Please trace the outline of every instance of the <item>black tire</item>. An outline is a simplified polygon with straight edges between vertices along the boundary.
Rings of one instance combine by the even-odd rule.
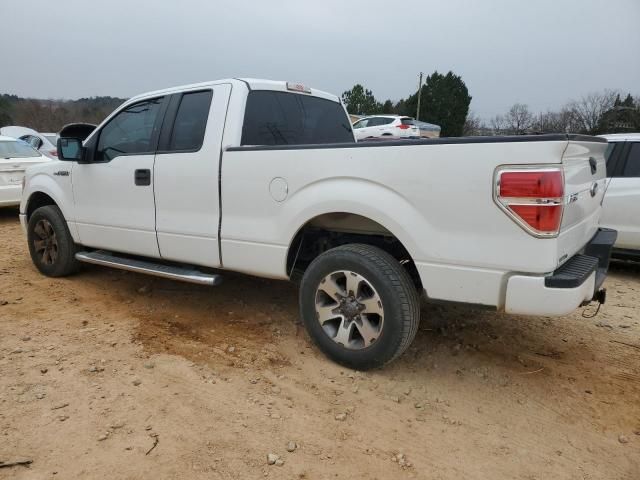
[[[331,249],[317,257],[308,267],[302,279],[299,292],[299,303],[302,319],[306,329],[313,341],[328,357],[342,365],[359,370],[366,370],[382,366],[394,360],[406,350],[416,335],[420,318],[420,305],[418,291],[409,274],[396,259],[386,252],[376,247],[364,244],[350,244]],[[366,280],[365,285],[370,284],[381,305],[383,312],[383,321],[379,325],[379,335],[374,342],[366,346],[348,348],[334,340],[321,324],[315,305],[325,294],[318,291],[323,280],[332,275],[340,275],[343,271],[352,272]],[[340,322],[341,320],[331,320],[326,323]],[[334,302],[334,298],[328,298],[329,303]],[[348,286],[344,289],[349,294]]]
[[[27,234],[29,250],[33,263],[42,274],[52,277],[60,277],[75,273],[79,268],[79,263],[75,257],[77,249],[62,213],[56,205],[46,205],[35,210],[28,221]]]

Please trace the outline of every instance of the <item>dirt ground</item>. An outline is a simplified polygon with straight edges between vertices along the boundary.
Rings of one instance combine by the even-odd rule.
[[[640,267],[626,264],[614,265],[607,281],[609,301],[595,318],[582,318],[582,311],[557,319],[519,317],[460,307],[424,305],[420,332],[409,351],[386,369],[362,374],[332,364],[315,349],[299,324],[295,288],[287,283],[228,274],[220,287],[206,288],[96,267],[64,279],[50,279],[38,274],[31,263],[14,209],[0,212],[0,463],[29,458],[31,465],[0,468],[0,479],[258,479],[338,479],[640,479]],[[283,465],[267,465],[267,454],[277,454]]]

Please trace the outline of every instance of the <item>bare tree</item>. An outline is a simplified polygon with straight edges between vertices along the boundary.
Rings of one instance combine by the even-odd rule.
[[[529,110],[527,105],[516,103],[509,110],[504,117],[505,119],[506,127],[510,134],[519,135],[523,134],[530,130],[533,124],[534,116]]]
[[[537,115],[534,120],[531,129],[538,133],[567,133],[579,131],[579,127],[575,124],[573,112],[565,107],[558,112],[548,111]]]
[[[507,123],[505,117],[502,115],[497,115],[490,120],[491,127],[493,131],[493,134],[498,135],[505,135],[509,133],[507,130]]]
[[[463,136],[475,136],[482,135],[487,128],[483,121],[473,112],[470,112],[467,116],[464,124],[463,131]]]
[[[572,101],[566,106],[571,113],[572,121],[580,133],[594,134],[598,134],[598,126],[604,113],[613,108],[618,92],[611,90],[605,90],[601,92],[593,92],[586,95],[577,100]]]

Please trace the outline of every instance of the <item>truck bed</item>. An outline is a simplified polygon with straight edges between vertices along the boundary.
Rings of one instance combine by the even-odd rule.
[[[416,264],[428,295],[432,298],[500,306],[504,300],[503,292],[509,276],[516,272],[538,275],[549,274],[582,248],[596,234],[605,177],[604,151],[606,144],[601,138],[581,135],[553,134],[545,135],[444,138],[316,145],[228,147],[223,156],[221,185],[224,210],[221,228],[221,248],[225,266],[252,274],[287,277],[283,267],[291,239],[308,219],[330,212],[349,212],[374,220],[402,242]],[[562,165],[567,180],[565,214],[560,234],[555,238],[540,239],[524,231],[495,204],[494,196],[496,168],[505,165]],[[588,187],[592,180],[587,160],[591,155],[598,158],[597,182],[602,187],[595,197],[588,197]],[[286,182],[286,201],[274,202],[267,186],[275,176]],[[265,259],[261,262],[247,261],[247,243]],[[568,202],[571,195],[577,195],[575,201]],[[250,178],[242,173],[252,171]],[[280,275],[272,274],[279,267]]]

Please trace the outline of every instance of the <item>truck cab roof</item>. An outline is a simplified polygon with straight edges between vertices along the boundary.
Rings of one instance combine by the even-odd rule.
[[[289,92],[297,93],[314,96],[340,103],[340,99],[335,95],[316,89],[307,87],[302,84],[293,82],[250,78],[228,78],[223,79],[171,87],[159,90],[144,93],[130,98],[126,103],[156,96],[169,94],[187,90],[195,90],[221,84],[243,85],[250,90],[267,90]]]

